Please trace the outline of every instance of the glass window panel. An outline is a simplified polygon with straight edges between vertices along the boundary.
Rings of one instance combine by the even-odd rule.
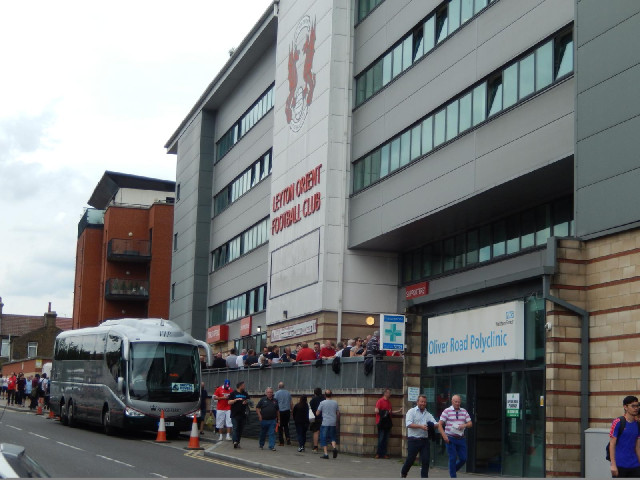
[[[435,114],[434,129],[434,146],[437,146],[441,144],[445,141],[445,128],[446,110],[444,109]]]
[[[472,115],[472,93],[470,92],[459,99],[459,131],[463,132],[471,127]]]
[[[383,73],[383,63],[381,59],[373,66],[373,93],[377,92],[381,89],[383,85],[382,81]]]
[[[400,162],[401,166],[408,164],[410,160],[411,146],[410,140],[411,136],[410,129],[401,135],[401,148],[400,155],[401,153]]]
[[[460,0],[450,0],[448,7],[448,29],[449,35],[459,28],[460,24],[460,8],[461,10]]]
[[[464,233],[456,236],[455,239],[455,268],[461,268],[465,266],[465,255],[466,245],[465,240],[466,236]]]
[[[548,239],[551,235],[551,209],[549,204],[545,204],[536,208],[536,245],[545,245]]]
[[[466,259],[467,265],[477,264],[479,260],[479,230],[473,230],[467,233],[467,250]]]
[[[533,93],[534,91],[534,68],[535,54],[532,54],[526,57],[519,62],[520,66],[519,68],[520,72],[519,81],[519,98],[521,99]]]
[[[504,70],[503,75],[503,108],[507,108],[515,104],[518,98],[518,64],[517,62]]]
[[[372,95],[373,91],[373,69],[369,69],[366,73],[365,75],[366,79],[365,94],[365,98],[369,98]]]
[[[391,143],[390,162],[390,172],[392,172],[399,168],[400,164],[400,137],[394,139]]]
[[[414,62],[421,58],[424,52],[423,49],[424,42],[423,41],[423,31],[422,26],[413,31],[413,62]]]
[[[527,248],[535,246],[535,235],[536,229],[535,214],[535,210],[528,210],[523,213],[521,219],[521,248]]]
[[[487,81],[487,85],[488,97],[487,104],[488,116],[494,115],[502,110],[502,75],[500,74]]]
[[[412,269],[413,265],[412,256],[409,252],[403,256],[403,266],[402,270],[403,274],[403,283],[407,283],[412,281]]]
[[[465,23],[467,21],[473,16],[474,2],[473,0],[462,0],[461,5],[461,24]]]
[[[412,65],[413,55],[413,36],[411,35],[404,40],[403,45],[403,63],[402,67],[403,71],[407,69]]]
[[[445,272],[455,269],[455,238],[449,238],[444,241],[444,248],[443,263],[444,267],[443,269]]]
[[[487,6],[487,0],[475,0],[475,13],[477,13],[481,10]]]
[[[429,152],[433,147],[433,137],[432,126],[433,120],[431,116],[423,120],[422,127],[422,136],[421,149],[423,155]]]
[[[371,158],[372,157],[368,156],[364,158],[364,187],[370,186],[371,182]]]
[[[383,86],[387,84],[391,81],[392,75],[392,52],[389,52],[384,56],[383,61],[383,75],[382,80]]]
[[[421,278],[421,272],[422,274],[421,268],[422,266],[421,249],[415,251],[411,254],[413,262],[412,269],[412,280],[417,280]]]
[[[486,225],[488,226],[481,227],[479,231],[479,262],[484,262],[490,260],[491,256],[491,225]]]
[[[450,140],[457,136],[458,132],[458,100],[455,100],[446,107],[447,111],[447,122],[446,139]]]
[[[436,43],[440,43],[446,38],[448,34],[447,11],[447,7],[445,6],[436,13],[435,33]]]
[[[411,131],[411,160],[414,160],[421,156],[421,124],[416,125]]]
[[[380,164],[380,151],[379,149],[371,153],[371,183],[373,183],[380,179],[380,173],[381,169]]]
[[[358,7],[358,20],[360,21],[368,14],[369,10],[369,0],[359,0]]]
[[[519,219],[517,214],[507,218],[506,224],[507,242],[507,254],[516,253],[520,248],[520,238]]]
[[[393,68],[392,77],[395,77],[401,73],[402,69],[402,42],[393,50]]]
[[[486,116],[486,83],[483,83],[474,88],[473,93],[473,124],[474,126],[480,123],[485,120]]]
[[[435,42],[435,16],[431,16],[424,24],[423,33],[423,43],[424,41],[423,49],[423,53],[426,54],[434,48]]]
[[[359,77],[356,81],[356,105],[358,105],[362,103],[366,98],[365,94],[366,82],[366,76],[364,75]]]
[[[442,242],[436,242],[432,244],[431,255],[431,275],[437,275],[443,272],[443,263]]]
[[[493,257],[497,257],[506,254],[506,223],[503,219],[502,221],[496,222],[493,226]]]
[[[551,84],[552,80],[552,73],[553,63],[552,59],[553,49],[553,42],[549,41],[536,50],[536,90],[539,90]]]
[[[380,148],[380,174],[381,178],[389,174],[389,167],[390,145],[386,144]]]
[[[554,202],[553,207],[553,219],[554,223],[553,234],[554,236],[563,237],[569,236],[570,232],[570,225],[573,214],[572,210],[573,210],[572,204],[570,199],[565,199]]]
[[[360,191],[363,187],[364,181],[364,163],[360,160],[354,164],[353,179],[353,188],[354,192]]]
[[[561,77],[573,71],[573,43],[572,32],[570,32],[555,40],[554,67],[554,79]]]
[[[432,245],[428,245],[422,248],[422,277],[429,277],[432,273],[431,274],[432,258]]]

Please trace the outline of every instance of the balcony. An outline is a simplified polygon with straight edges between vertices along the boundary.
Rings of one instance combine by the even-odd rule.
[[[107,261],[124,262],[147,262],[151,260],[151,245],[149,240],[117,239],[112,239],[108,242],[107,255]]]
[[[87,208],[81,219],[78,224],[78,239],[86,228],[95,228],[102,229],[104,225],[104,218],[105,210],[94,209],[92,208]]]
[[[121,279],[116,278],[112,279],[108,279],[105,286],[105,300],[147,301],[149,297],[149,280],[143,280]]]

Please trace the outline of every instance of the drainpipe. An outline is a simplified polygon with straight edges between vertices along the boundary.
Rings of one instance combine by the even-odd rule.
[[[349,161],[349,102],[350,82],[352,82],[352,71],[351,52],[353,52],[353,38],[350,31],[353,27],[353,23],[351,20],[347,23],[350,37],[350,48],[345,60],[348,66],[345,70],[344,96],[342,105],[344,106],[343,123],[343,187],[344,203],[341,214],[340,226],[342,230],[341,243],[341,247],[339,252],[338,271],[339,275],[338,282],[338,299],[337,320],[336,343],[341,341],[342,335],[343,302],[344,276],[344,265],[345,251],[347,247],[347,226],[348,194],[349,190],[347,168]],[[346,18],[351,19],[351,2],[346,2]]]
[[[581,416],[580,420],[581,436],[581,477],[585,478],[585,432],[589,424],[589,322],[589,313],[582,309],[560,298],[554,296],[550,294],[550,275],[545,274],[543,277],[543,298],[563,307],[568,310],[575,313],[581,317],[581,383],[580,394],[581,400],[580,404]],[[555,242],[553,245],[555,250]]]

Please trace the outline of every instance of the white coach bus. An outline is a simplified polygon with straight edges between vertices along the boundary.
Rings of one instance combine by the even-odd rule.
[[[201,370],[199,346],[206,350],[207,364],[211,365],[211,350],[206,343],[192,338],[171,321],[160,319],[121,319],[104,321],[100,326],[62,332],[56,337],[50,385],[50,405],[53,412],[59,415],[63,424],[73,426],[78,422],[102,425],[105,433],[112,434],[115,428],[146,430],[157,430],[161,411],[164,411],[168,436],[176,436],[178,432],[190,430],[194,417],[199,415]]]

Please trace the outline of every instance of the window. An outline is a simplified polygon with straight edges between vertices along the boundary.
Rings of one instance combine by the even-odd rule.
[[[361,22],[370,12],[380,4],[384,0],[358,0],[357,22]]]
[[[208,327],[225,323],[262,311],[266,309],[266,284],[265,284],[215,305],[209,308],[209,314]]]
[[[7,359],[10,355],[10,339],[6,338],[7,339],[3,338],[2,341],[0,353],[1,358],[2,357],[7,357]]]
[[[176,251],[178,250],[178,233],[175,233],[174,235],[173,250]]]
[[[244,171],[229,184],[222,189],[214,198],[214,216],[220,213],[254,187],[271,173],[272,165],[272,151],[269,150]]]
[[[268,241],[268,229],[269,217],[267,217],[251,227],[218,248],[211,252],[211,271],[215,270],[251,251]]]
[[[572,31],[565,30],[554,38],[524,54],[521,59],[516,59],[506,66],[490,74],[488,78],[469,88],[420,120],[384,143],[366,156],[355,161],[353,167],[353,192],[356,193],[401,167],[426,155],[434,148],[454,139],[471,128],[515,105],[535,92],[552,84],[552,77],[559,81],[573,71]],[[392,51],[394,66],[397,58],[401,58],[404,41]],[[460,0],[460,5],[464,7],[464,0]],[[423,31],[428,31],[426,22]]]
[[[171,300],[172,302],[175,301],[176,295],[175,296],[176,290],[176,285],[174,282],[171,286]]]
[[[38,343],[36,342],[28,342],[27,349],[27,357],[29,358],[33,358],[37,357],[37,351]]]
[[[274,85],[271,85],[249,109],[217,142],[217,153],[216,162],[223,158],[234,145],[266,114],[270,111],[273,106],[273,93]]]
[[[176,201],[179,201],[180,199],[180,186],[179,182],[176,186]]]

